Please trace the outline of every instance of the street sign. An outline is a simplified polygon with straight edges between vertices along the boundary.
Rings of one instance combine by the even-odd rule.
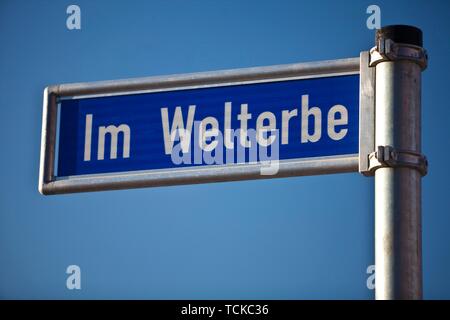
[[[360,140],[360,58],[328,61],[161,77],[51,86],[45,90],[40,183],[40,193],[47,194],[195,183],[358,171]]]
[[[375,260],[377,267],[376,299],[422,299],[421,202],[421,177],[427,173],[428,161],[421,151],[421,73],[427,66],[428,55],[423,47],[422,30],[412,26],[392,25],[377,30],[375,47],[358,58],[150,78],[50,86],[44,90],[44,99],[39,188],[41,194],[50,194],[251,179],[296,176],[358,171],[367,176],[375,176]]]

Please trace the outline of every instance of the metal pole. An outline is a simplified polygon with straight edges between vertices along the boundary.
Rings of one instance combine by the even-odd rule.
[[[375,145],[377,149],[369,156],[372,169],[375,170],[375,258],[376,270],[375,285],[376,299],[422,299],[422,257],[421,234],[421,177],[426,174],[427,166],[426,158],[421,154],[421,71],[426,68],[427,58],[426,52],[422,47],[422,33],[420,29],[409,26],[396,25],[384,27],[376,32],[376,47],[371,50],[370,65],[376,68],[375,119]]]

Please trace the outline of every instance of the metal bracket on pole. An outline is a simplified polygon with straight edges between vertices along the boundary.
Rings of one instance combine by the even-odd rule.
[[[378,168],[387,167],[406,167],[415,169],[419,171],[423,177],[427,174],[428,160],[423,154],[408,150],[397,150],[390,146],[378,146],[377,151],[373,152],[369,155],[369,171],[373,174]]]
[[[375,148],[375,68],[370,67],[370,54],[368,51],[360,52],[360,98],[359,133],[359,172],[365,176],[373,176],[373,173],[369,169],[369,155]]]
[[[359,172],[366,176],[374,176],[375,170],[381,167],[407,167],[414,168],[420,171],[423,177],[427,174],[428,163],[426,158],[423,154],[408,150],[396,150],[389,146],[378,146],[376,151],[369,153],[366,148],[371,143],[373,151],[373,142],[360,133],[360,138],[361,142],[360,149],[360,157]],[[427,51],[422,47],[406,43],[397,43],[381,34],[376,41],[376,46],[369,51],[368,58],[368,68],[361,67],[361,83],[368,83],[372,85],[368,87],[374,87],[373,83],[375,75],[366,70],[373,68],[381,62],[401,60],[410,60],[420,65],[422,71],[427,68],[428,58]],[[365,112],[366,116],[360,119],[361,127],[368,137],[374,140],[373,125],[374,110],[369,108],[375,108],[374,103],[375,87],[369,92],[366,85],[361,87],[361,106],[366,108]],[[364,56],[362,52],[361,59],[361,66],[365,65]],[[389,158],[384,160],[384,156],[379,157],[380,154],[386,154]],[[371,94],[368,99],[367,91]],[[370,131],[368,135],[366,131]],[[365,118],[369,119],[369,122]]]
[[[403,43],[397,43],[389,39],[383,38],[385,37],[380,37],[377,41],[377,46],[372,48],[370,51],[370,67],[375,67],[378,63],[386,61],[392,61],[404,59],[413,61],[417,63],[421,66],[422,70],[426,69],[427,65],[428,57],[426,50],[423,48],[415,45]]]

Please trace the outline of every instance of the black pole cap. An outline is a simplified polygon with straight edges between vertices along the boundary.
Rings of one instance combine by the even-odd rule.
[[[376,32],[376,44],[378,43],[378,39],[382,37],[383,38],[391,39],[393,41],[397,43],[402,43],[406,44],[415,45],[421,47],[423,46],[423,38],[422,31],[418,28],[413,26],[403,25],[392,25],[383,27]]]

